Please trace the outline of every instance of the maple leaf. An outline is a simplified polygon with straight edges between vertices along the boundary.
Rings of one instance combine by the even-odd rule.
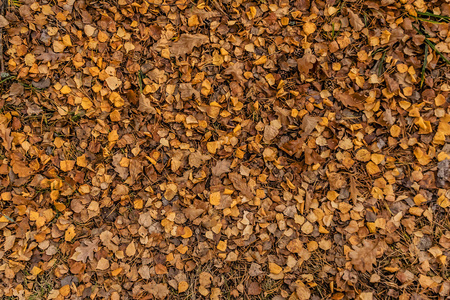
[[[81,243],[85,245],[81,245],[76,248],[75,247],[75,252],[72,256],[71,259],[78,261],[86,262],[88,258],[92,261],[94,257],[94,251],[98,251],[98,241],[99,240],[95,239],[92,241],[84,239]]]

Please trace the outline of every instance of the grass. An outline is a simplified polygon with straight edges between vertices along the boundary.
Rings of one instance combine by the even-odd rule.
[[[421,17],[417,17],[417,19],[422,21],[431,23],[435,24],[448,23],[450,22],[450,17],[446,16],[438,15],[428,12],[419,12],[418,10],[417,14],[426,17],[437,18],[439,21],[427,19]]]
[[[35,300],[46,299],[51,290],[53,290],[55,286],[55,280],[51,277],[53,268],[45,272],[41,275],[38,275],[33,281],[33,287],[31,291],[31,295],[26,299],[31,300]],[[24,286],[28,286],[28,281],[27,276],[31,276],[27,271],[23,271],[24,275]]]
[[[420,88],[422,88],[425,80],[425,74],[427,62],[428,52],[428,46],[437,54],[438,54],[447,65],[450,65],[450,60],[445,57],[436,47],[436,46],[429,38],[430,36],[425,32],[413,25],[412,25],[415,30],[420,34],[424,36],[425,46],[424,54],[424,58],[421,71],[421,75]],[[444,23],[450,23],[450,17],[438,15],[432,13],[424,12],[417,12],[418,15],[426,16],[431,17],[437,18],[440,20],[444,20]],[[416,17],[417,21],[427,22],[435,24],[442,24],[442,22]]]

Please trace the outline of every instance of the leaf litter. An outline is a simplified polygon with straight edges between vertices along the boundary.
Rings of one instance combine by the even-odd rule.
[[[0,241],[0,298],[5,299],[327,299],[447,299],[450,295],[448,264],[450,241],[450,187],[449,32],[450,6],[444,1],[343,1],[339,0],[221,1],[149,0],[133,2],[41,1],[11,1],[0,17],[3,47],[2,60],[8,76],[0,79]]]

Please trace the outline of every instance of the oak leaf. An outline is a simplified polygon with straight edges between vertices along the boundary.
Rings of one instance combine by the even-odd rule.
[[[376,262],[376,242],[367,240],[364,240],[362,247],[354,246],[354,250],[349,253],[349,255],[352,260],[352,264],[357,271],[364,272],[372,272],[373,266]]]
[[[86,263],[87,259],[93,260],[94,258],[94,251],[98,251],[98,241],[99,240],[95,239],[92,241],[88,240],[84,240],[80,243],[82,244],[76,248],[75,247],[75,252],[72,256],[71,259],[75,260],[76,261],[81,261],[85,263]]]

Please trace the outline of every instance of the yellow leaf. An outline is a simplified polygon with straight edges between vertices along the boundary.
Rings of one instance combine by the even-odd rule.
[[[256,12],[257,12],[255,7],[253,6],[252,6],[249,8],[249,12],[247,12],[247,17],[251,20],[255,18],[256,14]]]
[[[110,96],[109,95],[109,100],[113,103],[116,108],[124,106],[124,101],[120,95],[116,92],[112,92]]]
[[[111,142],[117,141],[119,138],[117,131],[118,130],[112,130],[108,135],[108,141]]]
[[[65,241],[72,241],[72,239],[76,236],[75,229],[74,225],[70,225],[68,229],[65,232]]]
[[[207,147],[208,151],[212,154],[215,154],[217,150],[218,146],[218,143],[215,141],[211,142],[209,142],[207,143]]]
[[[69,94],[71,92],[71,88],[68,86],[66,85],[62,87],[60,91],[62,94]]]
[[[184,227],[184,234],[180,236],[182,237],[185,238],[190,238],[193,234],[192,230],[188,227],[186,227],[188,226]]]
[[[136,199],[138,200],[134,200],[134,208],[137,209],[142,209],[144,204],[144,203],[142,199]]]
[[[417,194],[414,198],[414,203],[418,206],[419,206],[423,203],[427,202],[427,199],[421,194]]]
[[[450,206],[450,202],[448,198],[447,198],[443,195],[441,196],[437,199],[437,204],[443,208],[446,208]]]
[[[442,94],[438,94],[435,99],[435,102],[436,106],[441,106],[446,103],[446,99],[445,98]]]
[[[30,67],[34,64],[36,60],[34,55],[30,53],[28,53],[24,58],[25,65],[29,66]]]
[[[30,272],[31,274],[35,276],[39,275],[42,271],[42,269],[38,268],[40,267],[34,266]]]
[[[214,192],[210,194],[209,201],[212,205],[219,205],[221,201],[221,193],[219,192]]]
[[[315,32],[316,30],[316,26],[315,24],[310,22],[306,22],[303,26],[303,30],[307,36],[308,35],[309,35]]]
[[[371,159],[371,155],[369,151],[365,149],[359,149],[355,156],[356,160],[360,161],[367,162]]]
[[[62,287],[59,290],[59,294],[64,297],[68,296],[70,293],[70,285],[66,285]]]
[[[113,276],[117,276],[122,272],[123,268],[121,267],[120,267],[116,269],[111,272],[112,277]]]
[[[331,201],[334,201],[339,195],[340,194],[335,191],[328,191],[327,194],[327,199]]]
[[[185,292],[189,287],[189,285],[186,281],[182,281],[178,283],[178,292],[181,293]]]
[[[93,105],[92,101],[88,100],[90,99],[86,97],[83,97],[81,103],[82,108],[86,110],[90,109]]]
[[[269,84],[270,85],[274,85],[276,82],[274,76],[270,73],[265,76],[265,77],[267,81]]]
[[[114,110],[110,113],[110,117],[111,121],[115,122],[119,122],[121,120],[121,116],[119,111],[118,110]]]
[[[278,265],[274,263],[269,263],[269,269],[271,274],[275,274],[276,275],[281,273],[283,268]]]
[[[266,63],[267,61],[267,56],[264,55],[262,56],[252,63],[255,65],[261,65]]]
[[[63,52],[66,46],[60,41],[56,40],[53,43],[53,50],[55,53],[59,53]]]
[[[396,66],[398,71],[401,73],[406,73],[408,69],[408,66],[405,64],[399,64]]]
[[[77,158],[77,165],[81,167],[85,167],[87,166],[86,155],[84,154],[78,157]]]
[[[177,248],[177,249],[180,253],[181,254],[185,254],[189,249],[190,248],[184,245],[179,245]]]
[[[226,251],[227,247],[227,241],[219,241],[218,246],[217,244],[217,249],[220,251],[224,251],[222,252]]]
[[[369,163],[368,162],[366,166],[367,172],[371,175],[373,175],[381,172],[380,168],[374,163],[371,161]]]
[[[64,161],[60,161],[60,168],[63,172],[67,172],[72,170],[74,168],[75,162],[74,160],[66,160]]]
[[[57,210],[61,212],[65,210],[66,208],[66,206],[62,203],[59,202],[55,202],[53,203],[56,209]]]
[[[384,155],[382,154],[372,154],[371,157],[371,161],[378,165],[379,164],[384,160]]]
[[[200,24],[199,21],[198,16],[196,15],[192,15],[188,20],[188,26],[191,27],[198,26]]]
[[[392,125],[390,129],[390,133],[392,137],[397,137],[399,136],[401,132],[401,128],[397,125]]]
[[[65,46],[72,46],[72,44],[70,36],[67,34],[63,36],[62,41]]]

